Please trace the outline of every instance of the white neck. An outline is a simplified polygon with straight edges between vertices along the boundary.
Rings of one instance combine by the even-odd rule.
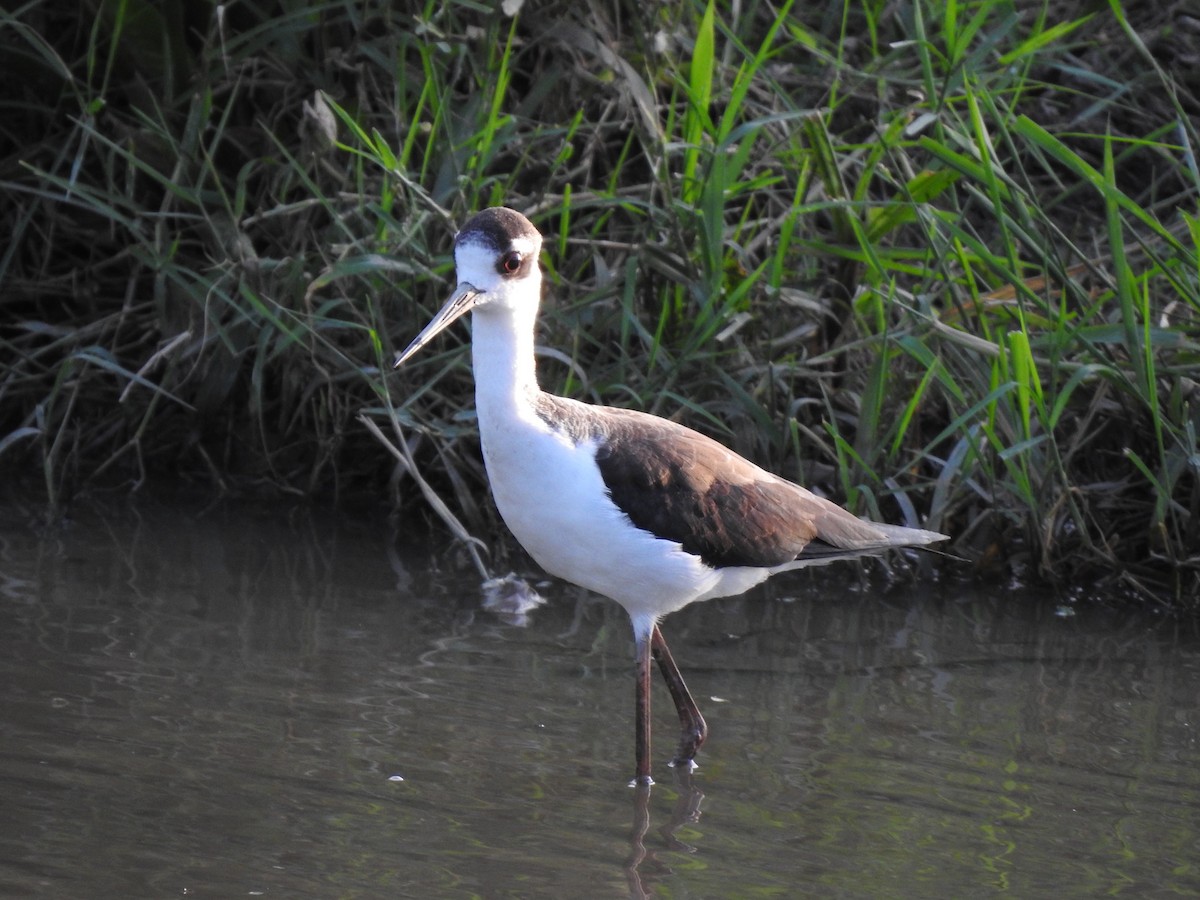
[[[536,304],[495,304],[477,309],[472,313],[472,357],[476,389],[476,405],[482,428],[487,427],[485,421],[495,414],[501,415],[530,405],[538,391],[535,367],[534,344]]]

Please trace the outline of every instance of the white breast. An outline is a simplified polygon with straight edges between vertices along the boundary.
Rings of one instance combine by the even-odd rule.
[[[595,461],[595,445],[574,445],[567,436],[554,431],[530,410],[524,415],[491,422],[481,415],[481,441],[492,492],[503,519],[524,548],[547,571],[618,601],[633,616],[666,614],[714,591],[722,580],[717,572],[673,543],[636,528],[609,497]]]

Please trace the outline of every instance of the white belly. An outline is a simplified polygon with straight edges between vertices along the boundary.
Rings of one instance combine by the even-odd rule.
[[[618,601],[633,617],[662,616],[701,598],[731,592],[718,590],[723,576],[674,544],[635,527],[609,497],[594,458],[594,447],[573,445],[531,413],[527,418],[511,419],[489,426],[481,419],[481,439],[492,492],[503,519],[525,549],[546,571]],[[767,577],[765,570],[756,580]]]

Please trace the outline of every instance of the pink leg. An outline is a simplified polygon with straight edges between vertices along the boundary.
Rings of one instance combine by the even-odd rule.
[[[635,714],[636,772],[633,785],[649,785],[654,783],[651,774],[651,713],[650,688],[651,636],[638,636],[636,641],[637,649],[637,661],[635,691]]]
[[[649,643],[651,653],[658,664],[676,707],[681,727],[681,738],[671,766],[685,766],[689,771],[695,766],[694,759],[707,737],[707,726],[672,657],[659,627],[655,625],[652,631]],[[649,707],[647,697],[647,736],[646,753],[649,753],[648,731],[649,727],[648,711]],[[648,657],[645,662],[647,683],[646,690],[648,695],[649,663]],[[641,670],[641,655],[639,651],[639,674]]]

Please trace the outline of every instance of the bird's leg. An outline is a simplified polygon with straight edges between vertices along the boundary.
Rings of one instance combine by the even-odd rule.
[[[689,771],[695,766],[694,757],[703,744],[707,736],[707,726],[674,661],[659,627],[655,625],[652,631],[649,644],[651,652],[658,665],[673,699],[680,720],[681,732],[680,742],[671,766],[685,766]]]
[[[651,670],[651,634],[638,634],[636,640],[637,660],[635,690],[635,730],[636,752],[636,772],[633,785],[638,786],[654,784],[650,774],[651,766],[651,713],[650,692]]]

